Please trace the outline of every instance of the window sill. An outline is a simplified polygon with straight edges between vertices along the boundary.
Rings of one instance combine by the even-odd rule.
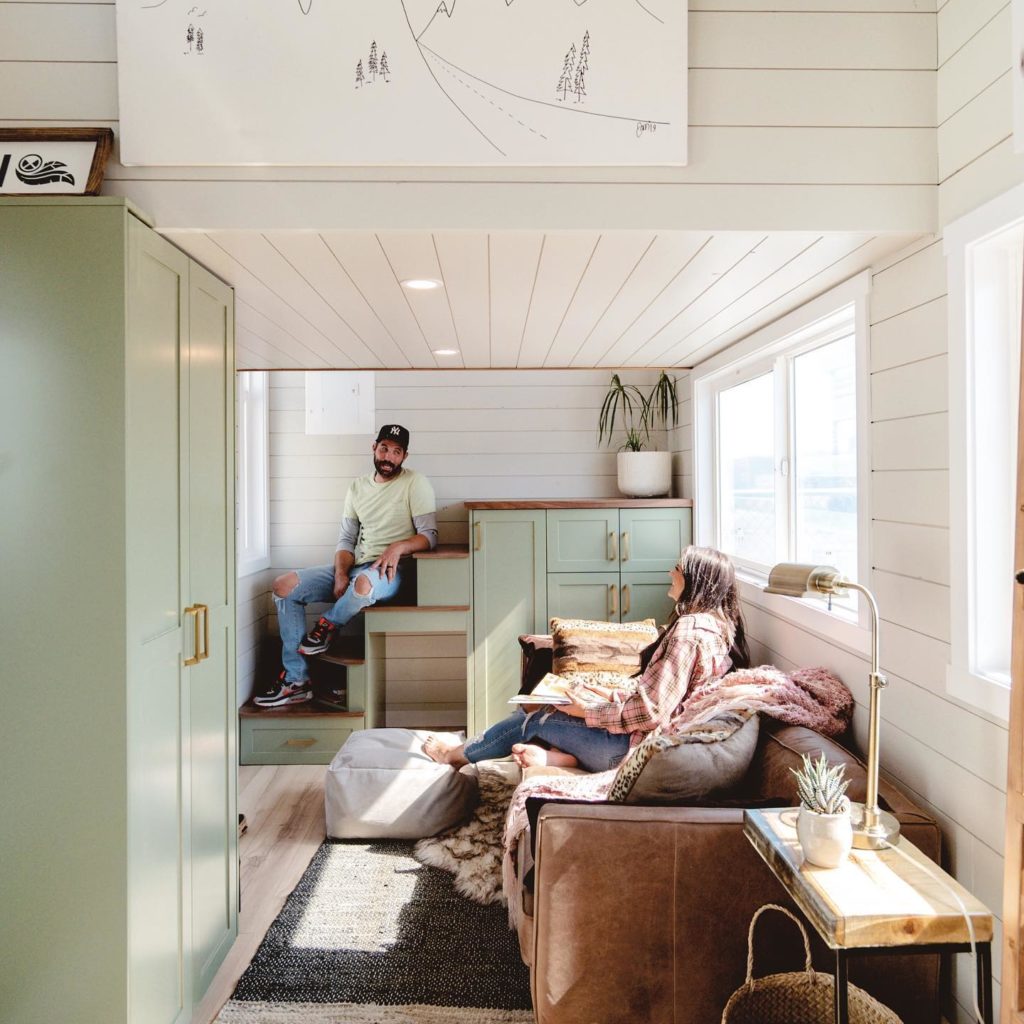
[[[795,598],[766,593],[762,590],[768,580],[753,573],[741,571],[737,573],[741,599],[754,606],[828,642],[865,657],[870,656],[871,640],[870,629],[862,627],[855,620],[827,610],[824,598]]]
[[[1002,723],[1008,723],[1010,715],[1010,687],[988,677],[978,675],[965,668],[951,664],[947,667],[946,690],[949,695],[958,701],[980,711]]]

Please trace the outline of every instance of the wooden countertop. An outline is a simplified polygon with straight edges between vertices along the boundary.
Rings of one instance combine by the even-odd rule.
[[[903,836],[894,848],[877,851],[853,849],[844,865],[830,870],[805,863],[795,830],[796,808],[777,810],[744,810],[745,835],[830,948],[892,947],[937,943],[967,943],[971,936],[960,908],[949,889],[956,893],[971,917],[976,942],[992,941],[993,915],[982,903]]]
[[[689,508],[693,506],[693,499],[669,499],[665,498],[635,499],[620,498],[622,499],[576,499],[572,500],[550,499],[526,500],[491,500],[465,501],[464,505],[469,510],[566,509],[623,508]]]

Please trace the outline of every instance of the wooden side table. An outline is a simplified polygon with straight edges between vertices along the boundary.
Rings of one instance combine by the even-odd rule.
[[[961,885],[902,836],[895,848],[877,851],[853,850],[845,864],[832,870],[805,863],[796,835],[796,808],[777,810],[744,810],[744,834],[830,949],[835,952],[835,1024],[848,1024],[848,957],[852,954],[970,952],[970,931],[961,909],[948,890],[955,892],[972,920],[977,955],[979,1007],[987,1024],[993,1021],[991,970],[992,913]]]

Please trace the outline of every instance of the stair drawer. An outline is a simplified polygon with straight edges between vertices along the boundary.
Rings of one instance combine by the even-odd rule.
[[[306,715],[300,720],[250,715],[240,719],[240,761],[241,765],[264,764],[328,764],[352,732],[365,727],[364,716],[326,714],[322,716]]]

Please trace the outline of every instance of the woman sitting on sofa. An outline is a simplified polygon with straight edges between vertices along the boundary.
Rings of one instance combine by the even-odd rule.
[[[459,767],[468,763],[512,755],[521,766],[545,764],[597,772],[611,769],[648,733],[662,726],[671,732],[689,693],[702,684],[749,664],[734,568],[728,557],[717,550],[690,546],[683,551],[680,563],[670,570],[671,584],[667,595],[675,602],[675,611],[660,638],[643,652],[635,688],[611,701],[595,702],[582,686],[571,692],[572,703],[553,711],[525,713],[521,708],[466,743],[448,747],[433,736],[422,747],[433,760]]]

